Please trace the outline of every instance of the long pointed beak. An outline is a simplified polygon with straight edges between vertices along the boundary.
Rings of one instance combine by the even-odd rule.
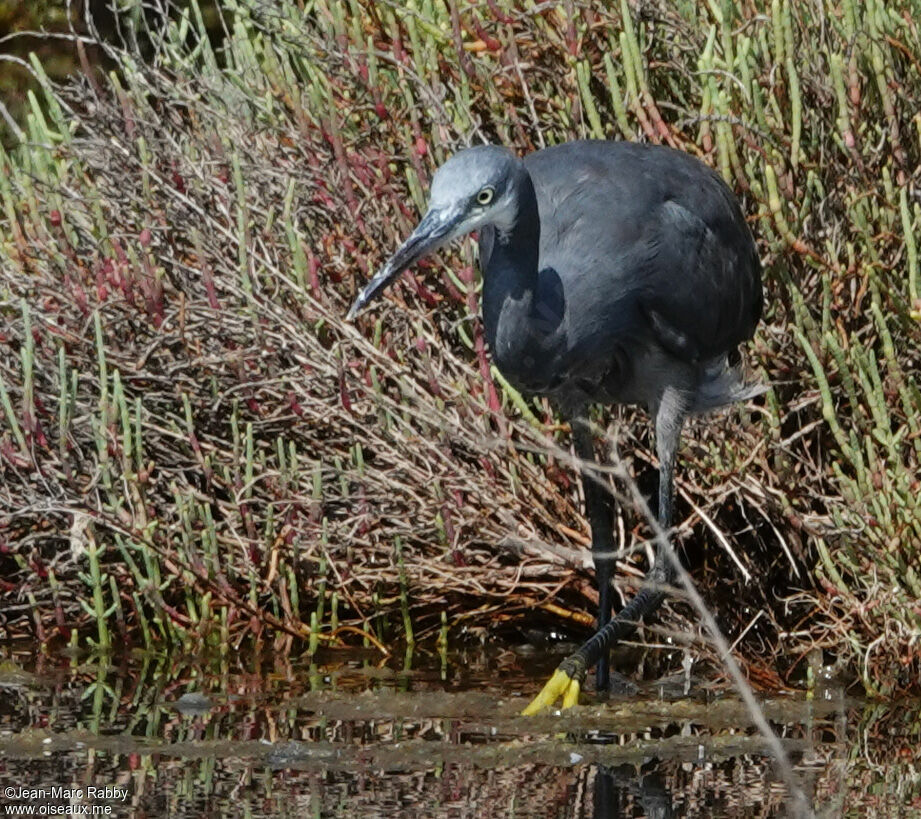
[[[382,294],[385,288],[403,271],[453,238],[455,229],[461,220],[463,212],[458,209],[433,210],[429,210],[413,232],[381,269],[368,283],[356,299],[347,315],[347,320],[351,320],[369,303]]]

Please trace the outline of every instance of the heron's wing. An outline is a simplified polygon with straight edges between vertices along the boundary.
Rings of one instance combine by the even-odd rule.
[[[721,216],[676,200],[664,201],[653,218],[647,238],[637,247],[637,301],[658,339],[666,349],[687,360],[705,359],[724,353],[752,335],[761,311],[760,263],[744,222],[729,222]]]
[[[655,146],[620,143],[589,142],[569,144],[533,154],[526,163],[535,185],[541,216],[541,265],[555,268],[563,282],[570,321],[568,336],[574,359],[590,362],[593,356],[628,335],[652,334],[662,346],[687,361],[721,354],[750,336],[761,312],[760,267],[750,233],[735,198],[718,175],[689,155]]]

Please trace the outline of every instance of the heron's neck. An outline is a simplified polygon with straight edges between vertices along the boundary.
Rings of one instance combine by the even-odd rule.
[[[506,231],[495,225],[493,247],[484,271],[483,298],[483,316],[487,340],[494,352],[498,350],[499,336],[511,331],[509,327],[500,328],[500,323],[514,325],[519,332],[525,330],[523,323],[530,311],[538,278],[540,223],[536,196],[530,176],[522,166],[515,182],[517,213],[513,223]]]

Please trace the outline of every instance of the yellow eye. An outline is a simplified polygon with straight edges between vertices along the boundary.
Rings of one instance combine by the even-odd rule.
[[[483,187],[477,195],[477,202],[481,205],[488,205],[492,200],[494,196],[494,189],[491,187]]]

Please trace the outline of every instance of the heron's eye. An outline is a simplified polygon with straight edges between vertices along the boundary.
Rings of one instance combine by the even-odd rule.
[[[477,195],[477,202],[481,205],[488,205],[492,201],[495,192],[492,187],[483,187]]]

